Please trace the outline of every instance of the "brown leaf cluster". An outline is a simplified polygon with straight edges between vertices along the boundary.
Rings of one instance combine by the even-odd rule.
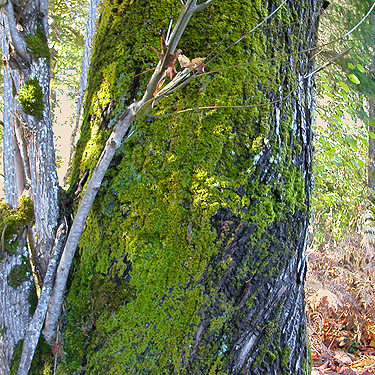
[[[158,83],[153,95],[160,91],[167,77],[171,82],[177,73],[176,64],[178,60],[181,69],[187,68],[191,70],[196,70],[198,74],[203,72],[205,64],[203,63],[204,59],[199,57],[192,60],[182,54],[182,50],[178,49],[175,53],[169,55],[167,58],[164,72]],[[154,47],[151,47],[153,51],[158,55],[159,61],[163,61],[166,55],[168,47],[165,40],[164,36],[161,36],[161,52],[157,51]]]

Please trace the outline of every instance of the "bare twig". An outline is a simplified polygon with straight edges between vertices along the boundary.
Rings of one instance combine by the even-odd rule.
[[[287,0],[284,0],[278,7],[260,22],[248,32],[247,33],[243,35],[234,42],[222,50],[213,57],[213,58],[206,62],[206,65],[228,50],[229,49],[236,45],[248,36],[255,31],[264,23],[269,19],[280,9],[284,6]]]
[[[304,79],[306,79],[322,70],[330,65],[345,55],[351,50],[355,47],[351,47],[349,48],[348,48],[333,58],[319,67],[317,68],[312,72],[307,75],[304,76]]]
[[[65,240],[67,227],[65,223],[61,223],[57,231],[56,237],[51,259],[50,259],[44,280],[42,289],[35,312],[27,330],[24,340],[23,345],[22,353],[18,370],[17,375],[27,375],[30,368],[31,364],[45,318],[48,306],[49,299],[51,294],[54,277],[57,266]]]
[[[273,104],[279,103],[285,100],[291,95],[292,91],[291,91],[284,97],[280,99],[272,101],[257,104],[243,105],[227,105],[209,106],[205,106],[190,108],[185,109],[161,115],[153,115],[148,113],[147,116],[153,118],[161,118],[179,114],[187,112],[202,110],[223,109],[244,109],[261,107],[266,106]]]
[[[215,0],[207,0],[207,1],[203,3],[196,6],[196,10],[194,11],[198,11],[197,12],[202,10],[206,8],[208,6],[212,4]]]
[[[375,6],[375,1],[365,16],[350,30],[342,36],[342,39],[346,38],[349,35],[357,29],[368,17],[371,13]]]

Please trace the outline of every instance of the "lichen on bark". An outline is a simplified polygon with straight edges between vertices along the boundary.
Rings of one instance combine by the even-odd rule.
[[[198,79],[169,98],[161,100],[152,111],[155,115],[170,113],[183,109],[207,106],[260,104],[284,98],[280,103],[256,108],[196,110],[158,119],[143,118],[138,121],[135,134],[119,150],[99,192],[80,242],[79,254],[67,300],[67,325],[64,335],[68,359],[60,368],[62,375],[78,371],[112,374],[225,374],[304,373],[302,362],[307,360],[303,306],[304,243],[309,213],[311,139],[310,124],[309,82],[298,82],[298,72],[309,71],[308,56],[304,55],[228,69]],[[176,18],[176,1],[131,1],[109,0],[104,3],[94,48],[81,138],[77,146],[72,183],[85,171],[93,169],[110,128],[127,105],[143,93],[148,74],[138,75],[156,65],[157,59],[151,48],[159,46],[159,35],[165,32],[169,23],[168,16]],[[314,40],[317,15],[312,2],[307,0],[302,3],[290,2],[271,22],[274,32],[265,30],[254,33],[216,58],[206,69],[213,69],[278,56],[308,48]],[[235,1],[217,2],[193,18],[179,46],[189,58],[207,56],[221,42],[223,29],[228,36],[225,45],[235,41],[269,14],[278,5],[271,0],[266,7],[261,1]],[[303,29],[295,22],[305,17],[311,20],[311,29]]]

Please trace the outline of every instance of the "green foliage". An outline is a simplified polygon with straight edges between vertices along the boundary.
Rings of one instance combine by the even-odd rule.
[[[319,66],[349,46],[354,47],[350,53],[329,67],[321,71],[318,82],[319,106],[318,113],[319,117],[315,129],[315,161],[314,165],[315,179],[315,189],[313,203],[315,214],[315,238],[318,244],[332,236],[336,239],[341,238],[345,232],[356,232],[359,228],[359,221],[361,213],[367,202],[368,192],[366,178],[368,139],[372,134],[368,132],[367,125],[369,120],[366,99],[373,98],[375,93],[372,73],[370,53],[373,43],[371,19],[369,17],[350,38],[360,38],[352,42],[347,41],[334,44],[331,51],[323,51],[320,56]],[[331,1],[330,5],[325,12],[321,25],[320,35],[323,40],[332,40],[342,35],[356,24],[365,15],[372,4],[370,1],[353,2]]]
[[[27,114],[35,116],[39,120],[41,120],[43,116],[44,104],[44,98],[42,90],[37,78],[33,78],[35,79],[30,79],[23,85],[18,94],[17,97],[18,100],[22,106],[22,110]]]
[[[358,100],[355,92],[351,89],[347,91],[348,85],[343,82],[330,86],[328,78],[320,77],[324,85],[326,98],[324,104],[318,111],[320,117],[315,128],[315,161],[314,165],[315,179],[315,187],[313,199],[313,205],[315,212],[316,241],[322,241],[326,235],[340,237],[344,232],[358,229],[358,219],[367,195],[366,184],[366,167],[368,140],[366,128],[356,114],[357,110]]]
[[[76,99],[81,71],[82,55],[84,44],[84,36],[87,18],[87,10],[88,2],[80,0],[68,0],[64,1],[54,0],[49,1],[49,15],[51,19],[50,29],[49,42],[52,47],[52,87],[56,87],[62,84],[68,88],[67,93],[71,99]]]

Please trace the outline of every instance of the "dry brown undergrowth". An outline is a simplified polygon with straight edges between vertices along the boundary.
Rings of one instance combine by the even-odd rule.
[[[306,302],[309,337],[314,364],[313,375],[322,374],[375,374],[375,250],[361,245],[359,235],[339,242],[332,240],[308,251],[308,270],[306,286]]]

